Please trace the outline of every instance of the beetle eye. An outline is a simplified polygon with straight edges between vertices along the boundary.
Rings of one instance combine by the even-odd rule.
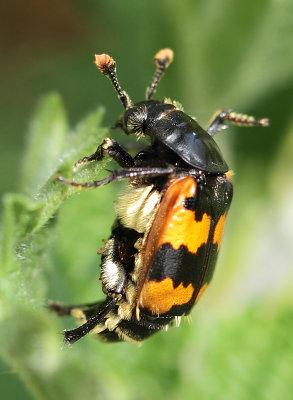
[[[125,123],[128,133],[134,133],[139,136],[144,135],[144,128],[145,122],[147,118],[147,109],[145,105],[140,106],[134,107],[126,112],[125,117]]]

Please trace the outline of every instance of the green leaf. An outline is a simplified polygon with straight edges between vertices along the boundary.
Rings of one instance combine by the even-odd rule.
[[[34,198],[21,193],[6,194],[3,200],[3,234],[1,246],[1,259],[2,263],[1,274],[4,276],[19,268],[15,257],[22,255],[17,250],[23,243],[26,247],[33,235],[51,219],[65,198],[74,193],[78,190],[56,181],[57,170],[66,176],[71,177],[70,166],[80,157],[87,152],[91,153],[106,134],[106,130],[97,127],[101,121],[102,111],[99,110],[91,114],[82,122],[78,126],[75,132],[67,132],[65,120],[65,114],[59,96],[51,94],[41,102],[33,119],[30,132],[27,153],[24,158],[23,177],[23,187],[25,191],[34,193]],[[108,161],[96,165],[92,165],[75,174],[77,180],[94,179]],[[61,151],[66,149],[66,153],[61,159]]]
[[[29,135],[27,153],[24,157],[23,177],[22,186],[27,194],[19,193],[7,193],[3,199],[3,232],[1,244],[0,295],[0,340],[6,345],[1,348],[2,357],[17,370],[36,396],[43,396],[47,390],[45,382],[37,383],[39,371],[45,369],[50,372],[49,359],[54,363],[59,349],[58,327],[52,321],[56,320],[55,316],[49,314],[42,308],[46,299],[46,284],[43,278],[43,273],[48,261],[45,256],[54,230],[56,212],[64,200],[79,191],[77,189],[56,181],[57,172],[77,181],[86,181],[95,179],[106,165],[108,160],[83,167],[72,176],[71,165],[86,154],[91,154],[107,134],[107,130],[99,127],[103,112],[98,109],[81,122],[73,132],[69,132],[67,127],[65,113],[59,96],[51,94],[41,102],[34,116]],[[46,350],[45,358],[39,354],[39,349],[34,354],[33,347],[36,339],[44,349],[49,343],[50,350]],[[52,391],[48,398],[58,398],[61,393]],[[28,368],[27,363],[28,353],[33,364]],[[22,337],[32,338],[24,343]],[[53,343],[49,338],[55,336]]]
[[[51,175],[56,171],[56,167],[59,163],[59,159],[65,147],[68,131],[67,120],[62,100],[58,94],[52,93],[40,101],[30,124],[29,133],[27,137],[27,147],[23,161],[22,176],[22,190],[29,194],[33,194],[39,191],[44,182],[48,180]]]
[[[101,109],[91,114],[82,122],[78,126],[75,132],[66,131],[66,127],[64,113],[59,96],[50,94],[41,104],[33,119],[29,142],[23,168],[23,187],[25,191],[33,193],[34,197],[27,197],[22,194],[14,194],[6,195],[4,199],[4,225],[7,233],[5,237],[14,237],[15,242],[26,239],[45,224],[54,214],[66,196],[78,190],[56,181],[57,172],[71,178],[71,167],[82,155],[93,152],[97,144],[106,135],[106,130],[100,128],[98,133],[97,128],[101,120],[102,113]],[[107,161],[84,168],[74,175],[77,181],[94,179],[105,166]],[[63,150],[63,155],[61,158],[61,150]]]

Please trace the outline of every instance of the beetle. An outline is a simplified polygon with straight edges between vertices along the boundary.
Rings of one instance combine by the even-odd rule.
[[[181,316],[187,316],[212,279],[225,222],[232,198],[233,188],[229,168],[213,138],[214,134],[227,128],[227,122],[245,126],[268,126],[268,119],[258,119],[229,110],[221,110],[213,116],[205,131],[196,120],[184,113],[179,103],[169,100],[159,101],[151,99],[159,81],[173,59],[173,52],[169,49],[162,49],[154,56],[156,71],[150,86],[146,92],[146,99],[133,105],[127,93],[121,89],[117,78],[115,61],[107,54],[95,55],[95,63],[99,70],[109,78],[126,112],[115,123],[115,128],[121,128],[126,135],[147,136],[150,143],[133,157],[113,139],[106,138],[93,154],[83,158],[74,165],[74,171],[85,163],[102,160],[106,155],[116,161],[122,169],[112,171],[106,178],[91,182],[79,183],[57,176],[59,181],[72,186],[87,188],[99,186],[128,178],[128,186],[116,201],[116,218],[109,238],[101,250],[101,270],[100,277],[106,297],[104,301],[78,306],[65,305],[58,302],[51,302],[50,309],[61,315],[71,315],[83,322],[78,328],[64,331],[65,341],[72,344],[91,331],[104,341],[113,342],[119,341],[140,342],[153,334],[174,324],[179,325]]]

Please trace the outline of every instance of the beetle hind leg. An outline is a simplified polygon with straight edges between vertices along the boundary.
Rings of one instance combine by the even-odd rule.
[[[64,330],[64,337],[66,343],[72,344],[80,339],[92,330],[98,325],[103,322],[108,313],[114,309],[118,300],[118,297],[108,297],[104,302],[94,303],[88,305],[76,306],[65,305],[55,302],[50,302],[49,308],[56,313],[61,316],[70,315],[76,318],[86,320],[86,322],[77,328],[70,330]]]
[[[50,300],[48,302],[48,306],[47,308],[51,311],[55,312],[57,315],[61,317],[66,316],[71,316],[77,318],[81,318],[79,319],[86,318],[92,316],[103,303],[103,301],[90,303],[86,304],[72,305],[64,304],[58,301],[54,301]],[[79,314],[80,316],[77,315]]]
[[[67,343],[72,344],[79,340],[93,329],[104,320],[104,319],[109,312],[114,309],[118,300],[115,296],[114,298],[109,298],[98,308],[97,312],[93,315],[82,325],[77,328],[70,330],[64,330],[64,338]]]

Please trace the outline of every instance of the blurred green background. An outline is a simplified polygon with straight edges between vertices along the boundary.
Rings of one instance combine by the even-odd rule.
[[[292,260],[293,256],[293,118],[293,2],[289,0],[197,0],[125,1],[71,0],[16,0],[0,4],[1,49],[0,160],[3,223],[0,281],[0,383],[2,399],[163,399],[293,399],[293,306]],[[75,324],[73,320],[61,320],[43,308],[48,298],[71,303],[88,302],[103,298],[98,279],[99,271],[96,250],[108,236],[113,218],[112,204],[120,187],[115,184],[92,191],[76,193],[53,181],[57,168],[69,176],[72,163],[95,148],[108,133],[106,129],[123,110],[108,80],[93,66],[93,53],[109,52],[116,60],[120,82],[134,101],[141,101],[154,71],[152,57],[159,48],[170,47],[175,51],[175,59],[159,86],[155,97],[161,99],[166,96],[181,102],[187,112],[205,126],[216,109],[227,108],[261,117],[270,117],[270,128],[231,128],[216,137],[234,174],[235,193],[219,261],[212,285],[192,313],[192,323],[183,322],[180,328],[157,334],[140,347],[126,343],[106,345],[88,336],[70,348],[62,344],[62,330]],[[86,180],[96,177],[101,166],[90,166],[73,177]]]

